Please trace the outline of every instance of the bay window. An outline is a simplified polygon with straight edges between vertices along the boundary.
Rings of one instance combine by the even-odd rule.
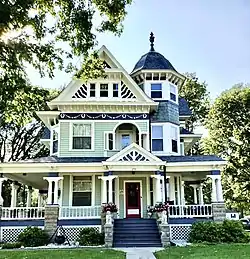
[[[162,98],[162,84],[160,83],[153,83],[155,84],[151,84],[151,98]]]
[[[158,126],[154,125],[153,127],[152,125],[152,151],[163,151],[163,126]]]
[[[175,127],[171,126],[171,136],[172,152],[173,152],[177,153],[178,151],[178,134],[177,127]]]
[[[174,85],[170,85],[170,100],[171,100],[175,102],[177,101],[177,91],[175,86]]]

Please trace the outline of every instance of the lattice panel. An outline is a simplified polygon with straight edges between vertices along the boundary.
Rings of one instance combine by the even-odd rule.
[[[136,151],[131,151],[131,152],[127,154],[118,161],[148,161],[150,160]]]
[[[16,242],[19,234],[25,230],[26,228],[26,226],[22,227],[1,227],[1,238],[2,242]]]
[[[87,97],[87,87],[84,83],[75,93],[72,97],[73,98],[78,98],[76,99],[85,98]]]
[[[170,225],[170,240],[173,241],[188,241],[189,234],[191,229],[191,225]]]
[[[132,91],[123,83],[125,82],[121,82],[121,97],[127,99],[132,99],[137,97],[132,93]]]
[[[68,238],[70,242],[76,242],[78,240],[80,232],[81,232],[81,230],[87,227],[92,227],[90,226],[63,226],[63,228],[67,237]],[[93,227],[96,228],[100,231],[100,227]]]

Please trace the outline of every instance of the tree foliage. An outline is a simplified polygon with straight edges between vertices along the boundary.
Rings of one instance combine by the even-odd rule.
[[[204,123],[210,108],[210,101],[209,94],[207,90],[207,84],[204,82],[199,82],[197,77],[195,73],[186,73],[185,76],[187,77],[186,81],[183,86],[182,85],[179,89],[179,96],[185,98],[189,105],[190,110],[192,111],[192,115],[187,125],[187,128],[192,131],[195,123]]]
[[[47,75],[53,78],[55,68],[64,69],[68,70],[72,69],[72,65],[69,61],[75,56],[88,55],[90,50],[97,44],[96,35],[97,32],[111,32],[120,36],[123,28],[122,23],[126,14],[126,6],[132,3],[132,0],[115,0],[111,1],[101,0],[29,0],[16,0],[10,1],[0,1],[0,114],[5,107],[7,100],[13,99],[16,90],[24,89],[29,86],[26,71],[26,65],[30,64],[40,72],[41,76]],[[100,24],[95,25],[93,21],[100,21]],[[63,60],[67,60],[67,64],[64,64]]]
[[[250,139],[250,89],[249,85],[238,84],[229,90],[222,93],[216,100],[209,113],[207,122],[206,124],[209,131],[208,138],[205,139],[203,145],[205,149],[206,153],[216,154],[226,159],[228,162],[224,172],[224,184],[225,196],[228,206],[231,207],[241,209],[250,210]]]

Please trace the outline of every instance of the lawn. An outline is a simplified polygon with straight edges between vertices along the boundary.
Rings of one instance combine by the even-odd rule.
[[[231,244],[225,244],[223,245],[200,246],[180,247],[170,247],[170,248],[156,253],[155,255],[157,259],[213,259],[249,259],[250,257],[250,245],[235,244],[229,245]]]
[[[60,250],[35,250],[30,251],[16,250],[18,251],[12,250],[4,250],[0,251],[0,259],[125,259],[125,253],[113,250],[103,249],[62,249]]]

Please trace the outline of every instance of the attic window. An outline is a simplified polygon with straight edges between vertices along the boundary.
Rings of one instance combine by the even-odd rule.
[[[117,83],[114,83],[113,86],[113,97],[118,97],[119,89],[119,87]]]
[[[156,83],[158,84],[151,84],[151,98],[162,98],[162,84],[160,83]]]
[[[91,84],[90,85],[90,97],[95,97],[95,87],[96,87],[94,83],[93,83]]]
[[[108,84],[100,84],[100,97],[108,97]]]

